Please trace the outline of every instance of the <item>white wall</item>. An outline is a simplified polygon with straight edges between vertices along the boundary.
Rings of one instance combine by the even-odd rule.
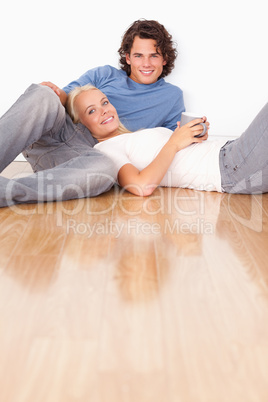
[[[167,80],[181,87],[184,92],[186,108],[190,111],[205,114],[211,123],[210,135],[240,135],[267,100],[268,78],[267,79],[268,63],[267,41],[268,33],[266,0],[257,0],[250,2],[246,0],[227,0],[220,2],[213,0],[184,0],[166,0],[158,3],[141,0],[130,2],[123,0],[108,1],[72,0],[48,0],[41,2],[37,0],[14,0],[9,2],[2,2],[0,9],[1,71],[0,78],[1,91],[0,102],[0,116],[4,113],[24,90],[33,82],[48,80],[63,86],[89,69],[98,65],[111,64],[118,68],[118,50],[123,32],[135,20],[140,18],[155,19],[164,24],[178,44],[179,55],[176,64],[175,70]]]

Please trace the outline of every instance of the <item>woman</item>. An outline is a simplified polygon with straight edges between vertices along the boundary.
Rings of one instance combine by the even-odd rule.
[[[200,190],[237,193],[263,193],[268,191],[268,166],[267,162],[268,148],[268,103],[262,110],[250,126],[242,136],[233,141],[220,140],[216,141],[206,141],[208,137],[207,132],[202,138],[197,138],[204,128],[198,123],[204,122],[206,118],[194,120],[182,127],[178,126],[174,132],[166,128],[158,128],[142,130],[134,133],[129,133],[120,122],[116,111],[107,98],[101,91],[89,85],[75,89],[68,95],[67,109],[75,124],[80,122],[87,127],[98,142],[94,147],[110,157],[116,165],[118,170],[117,178],[119,185],[136,195],[144,196],[152,194],[157,186],[182,187]],[[210,124],[206,122],[208,129]]]

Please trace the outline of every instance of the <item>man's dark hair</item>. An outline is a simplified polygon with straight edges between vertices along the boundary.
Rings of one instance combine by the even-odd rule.
[[[126,54],[130,54],[131,49],[133,45],[133,42],[136,36],[142,39],[152,39],[156,41],[156,51],[161,52],[162,55],[167,64],[163,66],[163,71],[161,75],[158,79],[162,78],[170,74],[174,67],[175,61],[177,54],[176,46],[172,40],[172,35],[168,33],[164,26],[157,22],[158,21],[141,19],[136,21],[127,29],[122,38],[121,46],[118,51],[120,57],[119,62],[120,64],[120,68],[126,72],[129,77],[131,71],[131,67],[126,61]]]

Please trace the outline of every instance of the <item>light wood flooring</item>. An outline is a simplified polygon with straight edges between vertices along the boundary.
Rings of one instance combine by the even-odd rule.
[[[149,198],[140,198],[114,189],[96,198],[56,203],[24,205],[0,209],[0,401],[8,402],[268,402],[268,196],[227,195],[178,189],[159,189]],[[27,162],[14,162],[3,172],[6,177],[29,172]]]

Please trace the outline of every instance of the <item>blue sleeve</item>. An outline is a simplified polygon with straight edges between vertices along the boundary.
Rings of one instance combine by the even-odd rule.
[[[175,101],[173,106],[169,113],[168,117],[163,125],[163,126],[172,130],[173,132],[177,127],[177,122],[181,121],[181,116],[182,112],[185,112],[185,107],[184,102],[183,93],[181,89],[177,87],[178,93],[173,98]]]
[[[62,88],[67,94],[73,89],[78,86],[83,86],[89,84],[96,86],[97,88],[101,86],[102,82],[107,80],[107,79],[112,73],[113,67],[106,65],[107,66],[97,67],[90,70],[89,70],[81,76],[78,79],[71,82],[66,86]]]

